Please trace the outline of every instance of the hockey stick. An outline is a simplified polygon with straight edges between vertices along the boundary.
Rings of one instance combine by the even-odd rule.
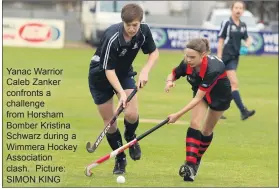
[[[107,132],[111,126],[116,120],[123,110],[124,110],[123,105],[121,105],[118,109],[116,113],[98,137],[94,144],[93,143],[93,147],[90,142],[87,142],[86,147],[87,151],[90,153],[94,152],[97,148],[105,136]],[[135,88],[129,96],[128,95],[127,102],[129,102],[137,92],[137,88]]]
[[[153,132],[161,127],[167,123],[168,123],[169,119],[168,117],[167,119],[166,119],[157,125],[147,131],[141,135],[137,137],[133,140],[126,144],[122,146],[108,154],[100,158],[87,166],[85,170],[85,175],[88,176],[92,176],[93,173],[92,173],[91,169],[110,159],[115,157],[117,155],[125,150],[130,147],[134,145],[134,144],[142,139]]]

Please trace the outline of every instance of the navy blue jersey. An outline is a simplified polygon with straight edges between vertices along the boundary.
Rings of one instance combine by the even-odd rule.
[[[136,35],[128,42],[125,41],[123,34],[124,30],[124,25],[122,21],[121,23],[115,24],[107,28],[101,40],[101,42],[94,55],[91,60],[90,68],[94,68],[98,67],[99,71],[110,70],[115,70],[118,77],[125,76],[133,69],[132,64],[140,49],[142,49],[144,54],[149,54],[153,52],[156,48],[156,46],[152,36],[152,34],[148,25],[143,23],[140,24],[140,28]]]
[[[174,81],[182,77],[186,77],[187,81],[191,84],[193,92],[195,92],[199,89],[206,92],[206,98],[209,103],[211,102],[211,96],[213,95],[217,98],[223,98],[231,94],[231,89],[230,82],[226,75],[225,66],[223,62],[216,56],[209,55],[204,57],[199,71],[197,71],[193,68],[183,59],[179,65],[175,68],[174,68],[172,72]]]
[[[239,53],[241,45],[241,41],[242,39],[245,40],[248,38],[247,27],[245,23],[241,21],[240,22],[239,26],[237,26],[234,22],[231,17],[227,20],[224,20],[221,25],[221,28],[218,35],[219,38],[223,38],[224,39],[224,43],[223,56],[239,56]]]

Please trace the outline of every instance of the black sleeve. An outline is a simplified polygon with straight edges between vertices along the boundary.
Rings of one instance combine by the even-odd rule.
[[[105,39],[102,45],[102,50],[100,60],[103,66],[103,69],[106,70],[111,70],[115,69],[116,65],[115,66],[118,55],[117,57],[117,51],[113,44],[113,41],[117,38],[112,36],[112,37]]]
[[[247,40],[248,38],[247,27],[245,23],[244,25],[245,28],[244,33],[242,39]]]
[[[174,80],[176,80],[180,78],[181,77],[185,77],[186,75],[186,70],[187,66],[184,61],[183,59],[180,64],[172,70],[172,72]]]
[[[225,39],[227,35],[227,31],[229,23],[227,20],[224,20],[221,25],[220,32],[219,30],[218,37],[221,38]]]
[[[156,49],[156,45],[153,38],[151,31],[148,25],[146,24],[142,24],[142,28],[143,32],[142,30],[144,37],[144,42],[142,46],[141,47],[142,50],[144,54],[149,54],[155,51]]]
[[[214,83],[218,78],[220,74],[219,72],[213,71],[215,72],[206,73],[205,77],[204,78],[200,84],[199,89],[205,91],[207,91]]]

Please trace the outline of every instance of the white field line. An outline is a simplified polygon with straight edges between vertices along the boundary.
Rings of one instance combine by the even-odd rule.
[[[140,118],[140,123],[152,123],[157,124],[162,122],[164,120],[162,119],[163,120],[155,119],[150,119]],[[172,124],[175,125],[185,125],[189,126],[190,122],[184,121],[178,121]],[[222,121],[221,119],[222,123],[221,124],[229,125],[232,124],[225,121],[227,120]],[[117,120],[118,123],[120,121],[121,122],[123,121],[123,117],[119,117]]]
[[[140,118],[140,123],[152,123],[157,124],[162,122],[163,121],[165,120],[161,119],[163,120],[155,119],[148,119]],[[173,124],[181,125],[185,125],[189,124],[189,122],[183,121],[178,121],[175,123]],[[116,120],[122,122],[123,118],[124,117],[120,117]]]

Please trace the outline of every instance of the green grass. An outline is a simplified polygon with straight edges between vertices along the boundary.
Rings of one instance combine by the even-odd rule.
[[[87,81],[89,62],[94,50],[90,49],[69,49],[57,50],[4,47],[3,52],[3,82],[4,86],[3,95],[4,110],[3,137],[4,141],[3,152],[3,161],[4,165],[3,182],[3,187],[125,187],[274,187],[278,186],[278,110],[278,66],[277,57],[266,56],[252,57],[241,57],[238,73],[241,95],[245,104],[248,108],[257,110],[256,116],[244,122],[240,120],[240,114],[233,101],[231,108],[226,112],[227,120],[221,120],[215,129],[213,142],[203,158],[201,167],[194,183],[185,183],[178,175],[178,170],[185,158],[185,147],[184,140],[186,131],[189,125],[166,125],[142,140],[141,144],[143,155],[141,160],[135,162],[128,158],[126,182],[123,186],[116,183],[116,177],[112,175],[112,169],[115,161],[111,160],[93,169],[94,176],[89,178],[84,175],[84,166],[111,151],[105,139],[94,154],[89,154],[85,149],[86,142],[95,140],[102,129],[102,122],[90,94]],[[63,140],[49,141],[45,140],[13,141],[7,139],[6,121],[31,121],[38,122],[42,120],[12,119],[6,119],[6,110],[27,112],[28,108],[7,108],[4,103],[12,97],[7,98],[5,91],[13,89],[19,90],[23,88],[33,90],[51,90],[52,97],[13,97],[13,99],[42,100],[46,101],[46,108],[38,111],[64,111],[65,117],[60,121],[71,122],[71,130],[54,130],[49,132],[77,134],[77,139],[66,142],[68,144],[78,144],[77,152],[54,151],[36,152],[31,153],[53,154],[53,162],[16,162],[6,161],[7,154],[30,153],[17,151],[7,152],[6,143],[15,142],[23,144],[45,144],[52,142],[63,145]],[[160,60],[150,74],[148,85],[139,94],[139,109],[141,118],[146,118],[163,120],[169,114],[179,110],[191,99],[192,92],[188,83],[183,79],[179,80],[175,89],[169,95],[163,92],[166,76],[181,60],[183,55],[179,52],[160,51]],[[64,70],[63,76],[53,76],[49,78],[63,79],[61,85],[48,87],[26,86],[7,86],[5,80],[9,77],[6,68],[34,68],[32,67],[55,68],[60,68]],[[61,183],[7,183],[7,175],[61,175]],[[56,165],[66,166],[64,173],[45,173],[35,172],[35,164]],[[8,173],[4,167],[12,165],[28,165],[29,173]],[[134,67],[138,72],[148,58],[141,53],[134,62]],[[152,123],[141,123],[137,131],[139,135],[156,124]],[[29,133],[33,132],[40,133],[48,131],[36,130],[16,130],[21,133]],[[190,113],[180,119],[189,122]],[[123,121],[119,120],[119,127],[123,132]],[[12,78],[25,78],[25,76],[12,76]],[[26,76],[31,79],[34,76]]]

